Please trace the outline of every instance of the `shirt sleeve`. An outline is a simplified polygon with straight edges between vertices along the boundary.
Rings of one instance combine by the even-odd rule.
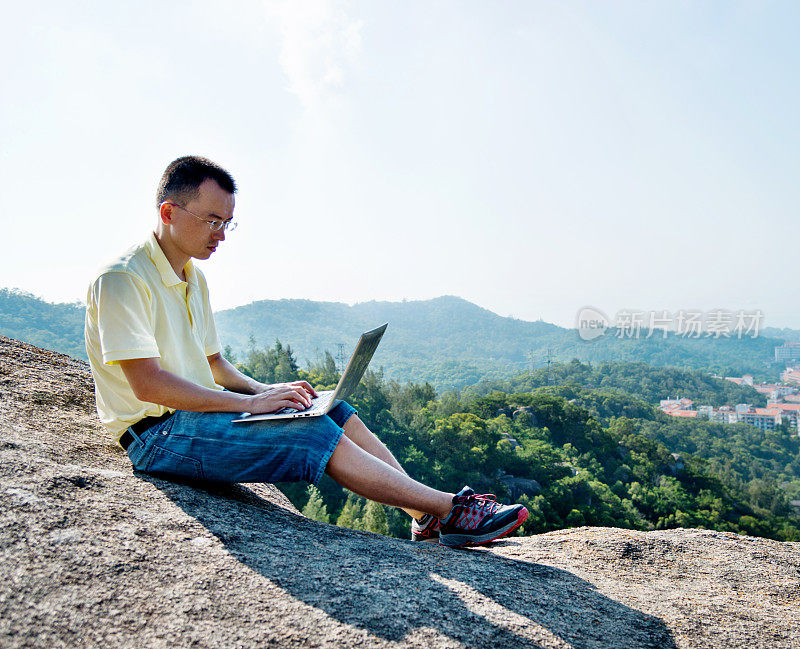
[[[221,346],[215,326],[213,314],[209,308],[207,315],[207,326],[206,335],[204,343],[206,356],[210,356],[221,351]]]
[[[203,309],[205,316],[205,327],[204,350],[205,355],[208,356],[218,353],[222,350],[215,325],[213,313],[210,302],[208,287],[204,275],[196,268],[198,276],[203,302]]]
[[[107,364],[114,364],[121,360],[160,357],[150,313],[150,298],[145,285],[128,273],[120,272],[109,272],[99,277],[95,285],[99,339],[103,362]]]

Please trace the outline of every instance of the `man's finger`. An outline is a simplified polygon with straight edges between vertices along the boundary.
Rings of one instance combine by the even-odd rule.
[[[301,386],[293,386],[289,384],[285,384],[275,391],[275,396],[283,400],[290,400],[299,404],[301,409],[304,409],[312,405],[311,398]]]
[[[291,407],[301,411],[311,404],[305,400],[293,389],[283,385],[282,388],[275,391],[273,395],[277,400],[276,410],[285,407]]]
[[[316,392],[312,386],[306,381],[301,381],[301,383],[305,389],[309,391],[312,396],[314,397],[318,396]]]
[[[298,387],[293,389],[293,392],[304,405],[306,407],[311,406],[311,401],[309,397],[302,388]]]
[[[298,386],[296,387],[301,387],[307,391],[312,397],[318,396],[316,392],[312,386],[305,380],[299,380],[292,383],[291,385]]]
[[[294,394],[286,395],[283,400],[290,403],[292,405],[296,405],[299,409],[303,409],[307,407],[307,403],[301,398],[300,398]]]
[[[285,399],[282,401],[280,401],[278,406],[275,410],[279,410],[282,408],[293,408],[296,410],[302,410],[306,407],[303,404],[298,402],[291,399]]]

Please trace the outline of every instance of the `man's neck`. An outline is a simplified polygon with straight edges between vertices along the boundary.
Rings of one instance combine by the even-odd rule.
[[[165,256],[179,279],[186,281],[184,269],[190,258],[179,250],[171,240],[168,233],[159,228],[154,233],[157,241]]]

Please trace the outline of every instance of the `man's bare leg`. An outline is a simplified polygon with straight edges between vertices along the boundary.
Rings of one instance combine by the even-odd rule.
[[[402,508],[408,511],[431,514],[439,518],[446,518],[452,507],[453,494],[439,491],[426,486],[414,480],[401,471],[361,448],[347,436],[343,434],[326,467],[326,472],[339,484],[361,496],[386,505]]]
[[[358,416],[354,414],[345,422],[343,429],[346,436],[362,449],[399,471],[406,474],[405,471],[390,451],[368,428]],[[414,518],[419,519],[423,516],[424,512],[406,507],[400,507],[407,513]]]

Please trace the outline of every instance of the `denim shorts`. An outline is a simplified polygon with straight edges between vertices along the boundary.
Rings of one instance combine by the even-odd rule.
[[[320,480],[327,464],[343,433],[342,426],[357,411],[342,400],[327,415],[316,417],[235,423],[238,413],[177,411],[170,417],[137,435],[128,429],[134,439],[126,449],[134,468],[144,472],[231,483],[256,482],[306,481],[315,484]]]

